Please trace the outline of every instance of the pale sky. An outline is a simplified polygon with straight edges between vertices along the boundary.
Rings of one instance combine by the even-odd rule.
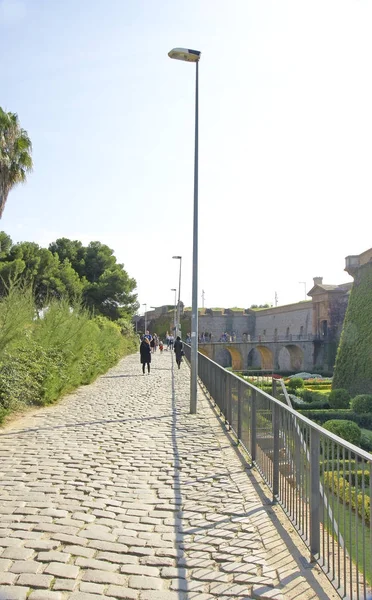
[[[273,301],[277,291],[279,305],[304,299],[304,281],[309,291],[314,276],[323,276],[324,283],[343,283],[351,279],[344,271],[344,257],[371,248],[372,148],[372,1],[363,0],[80,0],[0,0],[0,106],[17,114],[33,140],[35,166],[27,184],[11,191],[0,226],[15,242],[26,240],[45,246],[59,237],[107,243],[137,283],[138,302],[156,306],[174,302],[171,289],[178,286],[178,263],[171,255],[183,256],[181,299],[189,307],[191,296],[195,65],[169,59],[167,53],[173,46],[200,49],[199,274],[199,305],[203,288],[207,307],[245,306]]]

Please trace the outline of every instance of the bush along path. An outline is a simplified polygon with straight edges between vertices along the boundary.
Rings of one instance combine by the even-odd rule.
[[[55,300],[50,302],[47,309],[39,313],[36,312],[32,290],[10,289],[9,294],[0,300],[0,424],[6,415],[30,406],[42,406],[54,402],[66,393],[83,384],[87,384],[116,364],[121,357],[136,350],[138,345],[129,323],[125,321],[113,322],[103,316],[93,317],[77,303],[71,307],[71,303],[63,300]]]
[[[269,515],[273,509],[262,503],[245,468],[207,400],[199,394],[197,415],[189,415],[189,370],[183,363],[181,370],[173,369],[173,353],[153,354],[150,375],[142,376],[139,354],[129,356],[91,385],[80,388],[56,405],[45,407],[9,425],[0,435],[0,599],[94,600],[109,598],[140,600],[223,600],[256,598],[278,600],[285,598],[337,598],[318,568],[306,569],[300,563],[301,548],[297,551],[297,560],[291,555],[289,538],[282,539]]]

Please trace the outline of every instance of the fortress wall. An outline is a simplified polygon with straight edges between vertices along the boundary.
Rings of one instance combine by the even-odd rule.
[[[285,337],[287,333],[287,328],[289,328],[289,334],[296,336],[300,335],[302,325],[304,337],[312,333],[312,301],[289,305],[256,311],[256,323],[255,334],[257,339],[260,336],[270,339],[274,338],[275,329],[278,337]]]
[[[231,335],[234,331],[237,341],[242,341],[243,337],[243,334],[250,334],[252,337],[254,330],[254,315],[238,313],[237,315],[231,314],[225,314],[221,315],[213,314],[199,315],[199,333],[207,332],[212,334],[212,341],[219,341],[220,338],[225,332]]]

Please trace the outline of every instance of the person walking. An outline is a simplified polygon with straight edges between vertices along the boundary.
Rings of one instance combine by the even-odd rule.
[[[145,372],[145,368],[147,364],[148,375],[150,373],[151,353],[151,349],[149,340],[145,337],[144,338],[141,343],[140,348],[140,361],[142,365],[142,371],[144,376]]]
[[[180,369],[180,365],[182,361],[182,356],[184,355],[183,346],[180,336],[177,336],[176,340],[174,343],[174,351],[176,355],[176,362],[178,366],[178,369]]]

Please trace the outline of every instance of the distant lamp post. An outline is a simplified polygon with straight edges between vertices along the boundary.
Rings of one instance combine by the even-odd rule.
[[[176,335],[176,307],[177,289],[175,288],[173,288],[170,290],[175,292],[174,305],[174,335]]]
[[[144,330],[145,328],[144,334],[146,334],[147,328],[147,303],[144,303],[141,305],[145,306],[145,314],[144,312],[145,320],[145,325]]]
[[[304,285],[304,299],[307,300],[307,293],[306,282],[300,282],[298,283]]]
[[[174,259],[178,259],[180,261],[179,266],[179,283],[178,294],[177,315],[177,322],[176,335],[180,335],[181,334],[180,327],[180,312],[181,308],[180,301],[181,279],[181,278],[182,256],[175,256],[171,257]]]
[[[197,390],[198,368],[198,142],[199,100],[198,87],[199,83],[198,72],[198,66],[201,54],[201,51],[181,48],[174,48],[168,54],[169,58],[195,63],[196,67],[195,104],[195,140],[194,163],[194,199],[193,222],[193,259],[192,282],[192,311],[191,334],[191,358],[190,362],[191,370],[190,401],[190,413],[195,414],[197,411]]]

